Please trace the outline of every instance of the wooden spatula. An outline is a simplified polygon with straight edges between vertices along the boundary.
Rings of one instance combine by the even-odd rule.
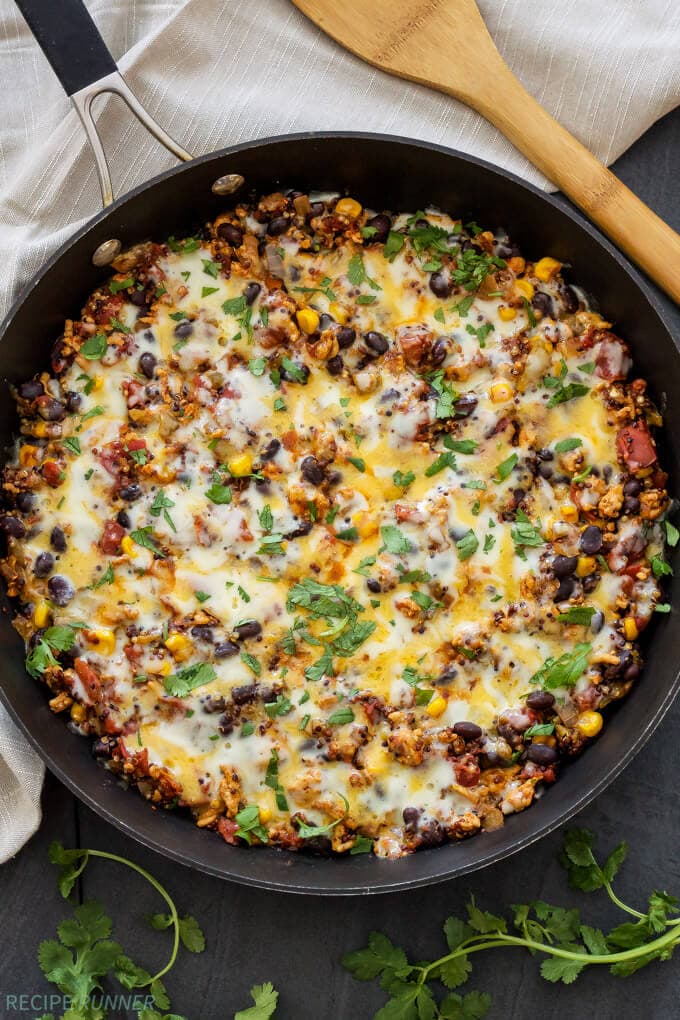
[[[498,128],[540,170],[589,215],[592,220],[676,301],[680,303],[680,237],[544,110],[513,75],[495,47],[474,0],[293,0],[297,7],[331,37],[367,62],[392,74],[438,89],[475,109]]]

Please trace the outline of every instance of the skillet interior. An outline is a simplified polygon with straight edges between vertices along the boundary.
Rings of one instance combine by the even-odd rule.
[[[126,247],[137,241],[192,229],[224,208],[225,200],[211,194],[211,183],[224,173],[243,173],[248,188],[261,192],[283,187],[344,190],[372,208],[414,210],[430,203],[491,228],[502,224],[530,259],[549,254],[573,266],[572,279],[597,296],[602,314],[615,323],[618,333],[631,344],[638,373],[648,380],[653,397],[664,407],[666,424],[661,460],[671,474],[671,493],[680,455],[680,357],[649,290],[625,259],[577,214],[565,211],[555,200],[486,163],[439,147],[384,136],[335,133],[285,137],[222,150],[163,174],[115,203],[62,247],[20,297],[4,325],[0,350],[0,378],[18,382],[44,367],[66,316],[77,313],[86,297],[108,273],[91,265],[91,254],[100,242],[116,236]],[[254,885],[301,893],[342,894],[381,892],[427,884],[474,870],[519,850],[562,823],[608,785],[650,736],[677,691],[676,661],[680,640],[669,616],[662,617],[652,629],[643,677],[631,695],[615,708],[617,720],[581,758],[570,764],[540,804],[510,819],[503,829],[464,843],[426,850],[392,863],[365,856],[327,859],[273,850],[234,849],[196,828],[186,817],[152,810],[139,796],[123,790],[114,777],[96,765],[89,752],[89,742],[64,733],[64,722],[49,711],[43,688],[25,674],[21,643],[6,617],[0,625],[3,700],[52,771],[91,808],[132,837],[178,861],[219,876]],[[17,423],[13,403],[6,393],[0,404],[0,442],[7,447]]]

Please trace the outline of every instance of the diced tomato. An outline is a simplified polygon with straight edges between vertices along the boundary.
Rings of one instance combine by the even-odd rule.
[[[457,760],[454,765],[456,780],[458,784],[464,787],[471,787],[478,784],[480,776],[480,768],[474,756],[470,755],[467,755]]]
[[[623,461],[631,472],[635,472],[650,466],[656,462],[657,454],[649,431],[645,423],[637,420],[633,425],[627,426],[620,430],[617,436],[616,442],[619,459]]]
[[[125,529],[117,522],[109,520],[105,522],[103,532],[99,542],[100,547],[103,552],[109,555],[114,555],[119,551],[120,545],[125,533]]]
[[[44,462],[42,469],[43,476],[48,484],[52,487],[58,487],[65,479],[65,469],[63,465],[55,461],[48,460]]]
[[[76,658],[74,662],[74,668],[86,691],[92,702],[97,701],[101,691],[101,684],[99,676],[95,670],[91,667],[87,661],[81,658]]]
[[[237,845],[238,840],[235,834],[238,828],[238,824],[234,820],[223,817],[220,817],[217,822],[217,827],[219,832],[227,843],[233,845]]]
[[[119,318],[122,306],[125,300],[122,294],[117,294],[106,298],[98,306],[94,314],[94,320],[99,325],[106,325],[110,323],[111,318]]]

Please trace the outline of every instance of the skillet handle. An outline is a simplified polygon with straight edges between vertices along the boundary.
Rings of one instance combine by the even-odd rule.
[[[116,64],[82,0],[16,0],[17,5],[69,98],[92,83],[117,71]]]
[[[105,207],[113,203],[113,193],[110,171],[92,112],[92,104],[95,98],[104,93],[112,93],[121,97],[130,110],[149,132],[180,160],[189,162],[193,157],[162,128],[140,103],[125,81],[82,0],[15,0],[34,36],[79,115],[94,154],[102,195],[102,202]]]

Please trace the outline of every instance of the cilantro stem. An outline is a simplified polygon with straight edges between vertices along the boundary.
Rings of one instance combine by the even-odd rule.
[[[151,884],[165,901],[169,909],[174,932],[173,947],[169,961],[160,971],[151,978],[150,985],[162,978],[174,965],[179,950],[179,919],[175,903],[165,888],[147,871],[130,860],[111,853],[92,849],[88,849],[83,852],[89,856],[102,858],[117,862],[137,872]]]
[[[646,915],[629,906],[622,902],[614,892],[610,882],[606,880],[604,882],[604,887],[613,903],[623,911],[642,920]]]
[[[640,946],[610,954],[591,955],[558,948],[532,940],[501,933],[492,939],[472,944],[479,936],[466,940],[451,953],[424,967],[413,968],[422,971],[417,983],[422,984],[427,980],[431,971],[456,958],[487,949],[507,947],[515,947],[528,949],[552,956],[579,961],[582,965],[599,964],[611,965],[656,953],[668,945],[680,940],[680,936],[675,927],[669,927],[680,922],[679,918],[672,922],[668,922],[669,929],[655,939]]]

